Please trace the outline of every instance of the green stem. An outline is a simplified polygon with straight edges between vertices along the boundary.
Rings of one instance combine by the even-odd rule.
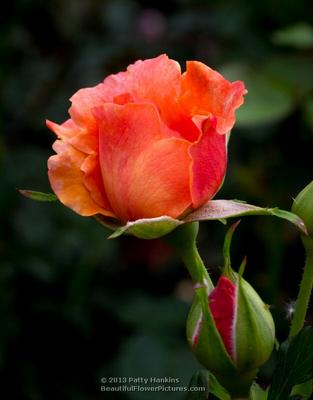
[[[190,274],[193,282],[196,284],[204,285],[206,287],[211,291],[214,287],[208,272],[206,269],[197,249],[196,242],[197,235],[199,226],[198,222],[194,222],[183,225],[165,237],[167,243],[174,247],[182,259]]]
[[[206,269],[195,244],[188,246],[180,252],[181,257],[189,272],[194,283],[197,284],[197,283],[202,284],[206,286],[210,289],[214,288],[212,281],[207,270]]]
[[[300,288],[296,302],[294,315],[292,320],[290,332],[289,337],[293,336],[297,334],[302,328],[304,324],[307,310],[313,286],[313,236],[307,237],[302,237],[303,244],[305,248],[306,252],[306,262],[304,268],[301,284],[300,283]]]

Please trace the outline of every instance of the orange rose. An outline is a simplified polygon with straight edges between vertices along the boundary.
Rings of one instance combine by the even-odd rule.
[[[227,162],[227,144],[226,133],[230,131],[235,121],[235,111],[243,102],[243,96],[246,92],[243,83],[239,81],[232,83],[224,79],[220,74],[199,62],[193,61],[187,62],[187,71],[182,74],[178,63],[164,55],[152,59],[138,61],[125,71],[108,77],[97,86],[79,90],[71,99],[72,105],[69,110],[70,118],[60,125],[47,120],[47,125],[58,137],[53,146],[56,154],[48,159],[49,178],[53,190],[61,202],[83,216],[101,215],[111,217],[123,222],[166,215],[177,218],[199,207],[213,197],[218,190],[224,178]]]

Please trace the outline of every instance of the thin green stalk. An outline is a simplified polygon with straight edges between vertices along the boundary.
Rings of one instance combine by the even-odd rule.
[[[295,306],[295,309],[291,325],[289,337],[296,335],[302,328],[304,324],[307,311],[312,290],[313,286],[313,236],[308,237],[301,237],[306,251],[306,260],[305,264],[302,278],[298,295]]]
[[[198,231],[199,224],[200,223],[196,222],[185,224],[166,236],[166,242],[175,248],[175,249],[182,259],[190,274],[193,282],[197,285],[197,284],[206,286],[211,291],[214,287],[208,272],[206,269],[197,249],[196,242]]]
[[[213,284],[208,272],[205,267],[203,262],[200,256],[195,243],[188,246],[180,251],[181,257],[191,276],[192,280],[195,284],[202,284],[208,287],[210,290],[214,288]]]

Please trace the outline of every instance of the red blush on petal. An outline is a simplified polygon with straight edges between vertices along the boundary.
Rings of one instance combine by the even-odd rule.
[[[235,322],[236,316],[237,294],[237,288],[234,283],[224,276],[222,276],[219,280],[215,288],[209,296],[209,306],[215,322],[217,329],[219,332],[228,353],[235,360]]]

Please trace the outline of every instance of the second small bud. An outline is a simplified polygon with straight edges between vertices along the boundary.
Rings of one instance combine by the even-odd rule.
[[[222,275],[219,279],[214,289],[208,294],[205,288],[196,289],[195,297],[187,320],[187,338],[192,349],[197,358],[206,368],[212,372],[232,395],[246,395],[259,367],[267,361],[273,349],[275,338],[275,327],[269,308],[252,287],[242,276],[244,264],[238,273],[234,272],[230,266],[229,248],[232,234],[235,229],[234,225],[226,236],[224,248],[225,264]]]

